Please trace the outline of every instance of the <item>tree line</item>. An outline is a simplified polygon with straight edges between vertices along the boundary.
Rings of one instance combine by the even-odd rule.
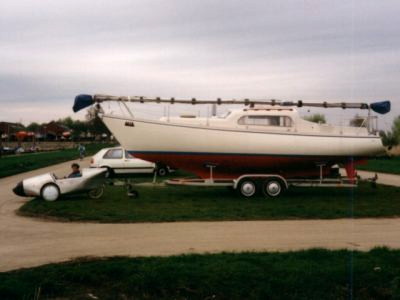
[[[70,117],[62,118],[54,121],[57,123],[66,127],[71,130],[71,139],[77,139],[83,135],[81,134],[87,134],[89,133],[94,136],[98,135],[107,134],[109,137],[111,134],[107,127],[104,124],[99,117],[95,116],[87,116],[86,120],[74,120]],[[27,131],[40,132],[41,128],[49,123],[44,123],[40,124],[36,122],[31,122],[26,128]]]

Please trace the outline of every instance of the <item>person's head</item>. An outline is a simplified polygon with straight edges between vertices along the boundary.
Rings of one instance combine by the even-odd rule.
[[[71,166],[71,167],[74,173],[75,172],[79,172],[79,168],[80,168],[79,164],[75,163],[74,162]]]

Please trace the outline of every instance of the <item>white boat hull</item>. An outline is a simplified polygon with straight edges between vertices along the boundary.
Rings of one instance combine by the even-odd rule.
[[[379,137],[374,135],[368,136],[325,135],[319,134],[300,134],[296,132],[265,132],[254,129],[244,129],[221,128],[193,125],[174,124],[162,121],[153,121],[138,119],[130,119],[105,115],[102,120],[121,144],[125,148],[139,158],[191,171],[202,177],[208,177],[209,169],[204,165],[215,165],[214,174],[221,178],[233,177],[244,172],[278,172],[288,177],[307,176],[318,173],[317,164],[325,164],[329,167],[337,163],[351,163],[384,153],[384,148]]]

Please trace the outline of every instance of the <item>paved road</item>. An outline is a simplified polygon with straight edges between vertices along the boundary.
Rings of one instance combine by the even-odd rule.
[[[25,267],[31,267],[47,263],[64,261],[81,256],[111,256],[116,255],[141,256],[230,251],[280,251],[304,249],[314,247],[323,247],[333,249],[343,248],[367,250],[375,246],[385,246],[400,248],[400,219],[363,219],[262,221],[222,222],[194,222],[123,224],[66,223],[45,221],[17,216],[14,212],[27,200],[14,195],[10,189],[23,178],[51,170],[60,175],[67,174],[70,162],[27,173],[0,179],[0,272]],[[393,177],[397,185],[400,185],[399,177]]]
[[[378,173],[378,178],[377,183],[382,184],[396,186],[400,186],[400,177],[399,175],[380,173]],[[361,177],[362,178],[370,178],[374,177],[376,173],[375,172],[363,171],[358,170],[357,172]]]

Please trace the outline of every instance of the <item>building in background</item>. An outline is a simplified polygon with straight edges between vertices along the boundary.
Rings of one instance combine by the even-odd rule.
[[[2,141],[16,141],[17,139],[17,133],[24,130],[24,126],[22,124],[16,123],[4,122],[0,122],[0,136]]]
[[[39,130],[38,134],[39,134],[41,138],[48,140],[62,140],[69,139],[71,135],[71,129],[66,126],[61,124],[54,121],[50,122],[50,123],[42,125]]]

